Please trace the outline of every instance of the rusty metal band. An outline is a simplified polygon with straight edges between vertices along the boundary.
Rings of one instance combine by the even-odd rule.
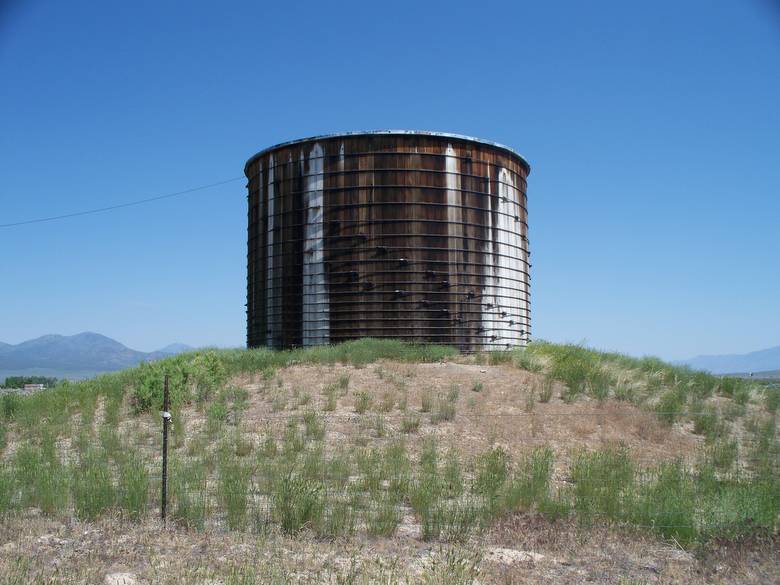
[[[430,224],[458,225],[468,227],[474,227],[483,230],[490,230],[519,236],[524,242],[528,239],[523,233],[501,228],[495,225],[491,226],[469,222],[432,219],[417,219],[390,218],[386,219],[366,220],[324,220],[322,226],[326,230],[334,224],[350,224],[350,229],[388,224],[417,224],[421,223]],[[300,228],[313,225],[308,223],[288,224],[274,227],[273,233]],[[360,233],[335,235],[331,234],[324,234],[322,239],[343,238],[360,238],[369,236]],[[427,237],[453,237],[457,238],[462,236],[451,236],[445,233],[437,234],[421,234]],[[252,222],[250,229],[255,226],[263,227],[263,222]],[[518,222],[528,228],[525,220],[518,220]],[[496,214],[512,218],[513,216],[496,212]],[[370,237],[381,238],[383,234],[376,234]],[[263,238],[255,236],[250,241]],[[261,233],[266,233],[259,230],[252,230]]]
[[[342,259],[350,254],[331,251],[330,258],[325,259],[321,262],[331,269],[321,272],[336,275],[351,275],[352,270],[337,270],[333,268],[342,268],[346,269],[357,264],[398,264],[403,262],[404,266],[394,270],[377,271],[381,273],[393,273],[412,274],[418,272],[405,269],[409,266],[429,263],[431,260],[418,259],[414,255],[396,258],[390,258],[374,253],[370,254],[371,258],[356,258]],[[520,262],[529,267],[533,266],[531,262],[520,257],[496,252],[480,250],[471,250],[463,248],[452,248],[452,252],[459,252],[465,255],[472,254],[488,256],[497,259],[505,258]],[[269,258],[278,259],[299,259],[304,253],[292,251],[269,255],[255,254],[260,260]],[[403,247],[398,249],[413,252],[424,250],[439,251],[443,248]],[[300,261],[292,262],[286,261],[284,265],[289,267],[304,266],[305,262]],[[453,266],[466,265],[465,261],[441,261]],[[526,270],[513,268],[501,265],[501,269],[521,272],[528,274]],[[367,251],[358,249],[352,252],[358,252],[354,256]],[[263,247],[267,250],[269,246],[263,246]],[[485,268],[499,268],[489,266]]]
[[[514,314],[514,318],[490,319],[476,317],[462,318],[463,313],[459,313],[455,316],[446,314],[440,317],[431,316],[429,321],[422,322],[414,317],[379,317],[375,320],[379,322],[402,323],[406,322],[415,323],[417,327],[423,328],[428,327],[431,321],[440,322],[445,321],[450,324],[445,327],[465,327],[471,324],[484,325],[491,324],[492,329],[500,328],[511,329],[515,326],[523,327],[531,322]],[[361,319],[340,317],[336,320],[318,319],[302,319],[299,312],[294,314],[289,312],[289,319],[273,319],[257,321],[251,321],[252,325],[264,324],[269,327],[273,325],[283,325],[287,323],[342,323],[361,322]],[[361,318],[369,318],[364,316],[361,311]],[[435,325],[440,328],[446,325]],[[372,315],[373,311],[365,313]],[[323,329],[331,326],[324,325]]]
[[[408,272],[405,270],[386,270],[382,271],[375,270],[366,273],[361,277],[366,278],[374,274],[412,274],[421,272]],[[283,274],[283,268],[279,267],[278,271],[281,274],[276,274],[277,270],[275,270],[273,275],[263,277],[263,280],[287,279],[291,276]],[[479,278],[492,277],[494,276],[481,273],[457,272],[450,272],[451,275],[473,276]],[[329,271],[319,271],[311,273],[314,275],[327,275],[325,276],[349,275],[350,271],[339,272]],[[448,261],[421,260],[417,263],[410,260],[408,264],[427,264],[442,263],[449,265]],[[373,259],[367,260],[357,260],[349,261],[349,265],[370,264],[376,263]],[[457,262],[458,266],[476,266],[488,268],[483,263],[471,262]],[[530,274],[526,270],[507,268],[501,269],[523,274],[530,278]],[[524,282],[526,280],[509,279]],[[416,282],[422,283],[426,280],[421,280]],[[404,281],[408,283],[412,281]]]
[[[407,240],[411,237],[420,238],[446,238],[493,244],[497,243],[495,240],[462,234],[455,236],[443,233],[436,234],[432,233],[396,234],[370,234],[359,233],[355,234],[329,235],[309,238],[304,237],[287,239],[282,242],[318,242],[322,240],[360,240],[364,246],[369,243],[373,243],[372,248],[387,247],[385,240],[396,238]],[[520,233],[495,227],[489,229],[516,236],[522,241],[527,241],[527,237],[521,232]],[[258,241],[266,241],[260,234],[249,236],[247,243],[252,243]],[[422,222],[427,223],[432,220],[413,219],[403,222],[408,225]],[[299,224],[295,226],[289,225],[277,228],[280,231],[305,226],[310,224]],[[349,248],[345,247],[333,248],[323,248],[323,250],[354,250],[357,243]],[[385,223],[399,223],[395,221],[379,220],[373,223],[366,222],[367,226]],[[523,250],[527,253],[531,253],[524,248],[501,242],[502,246],[509,246]],[[413,250],[430,250],[434,248],[415,246]],[[461,222],[461,225],[475,227],[479,224]],[[260,249],[268,246],[264,243],[255,245]],[[456,226],[456,222],[447,222]],[[327,229],[327,225],[323,224],[323,229]],[[399,246],[390,246],[395,249]]]
[[[471,181],[486,182],[492,185],[503,185],[525,194],[525,189],[511,183],[480,174],[475,174],[456,171],[449,171],[438,169],[391,167],[381,167],[369,169],[357,169],[331,170],[319,172],[306,172],[302,174],[296,173],[289,177],[275,178],[271,183],[276,187],[289,182],[300,182],[305,178],[320,177],[324,178],[358,174],[395,173],[429,173],[433,175],[453,175],[457,177],[465,178]],[[258,186],[251,183],[255,179],[259,180],[265,177],[267,170],[262,170],[247,178],[250,182],[249,187],[250,192],[259,192],[264,190],[268,185],[267,181],[261,181]],[[521,175],[514,173],[516,177],[526,182]],[[509,169],[501,166],[501,170],[513,172]],[[300,161],[294,164],[300,165]],[[274,165],[275,168],[280,165]]]
[[[332,342],[336,342],[354,339],[364,336],[370,336],[363,333],[364,329],[357,329],[352,333],[342,333],[331,331],[329,336]],[[419,342],[419,331],[410,331],[406,334],[382,334],[381,338],[394,338],[410,340]],[[457,334],[433,333],[429,337],[437,337],[441,339],[450,339],[453,345],[463,345],[465,340],[462,339],[462,335]],[[492,340],[494,336],[496,342],[502,339],[515,341],[514,337],[495,336],[475,334],[468,333],[469,339],[465,342],[467,343],[475,339]],[[520,336],[522,338],[526,337],[530,338],[529,334],[526,333]],[[499,346],[504,344],[495,344]],[[486,345],[482,343],[479,345]]]
[[[396,296],[398,304],[419,304],[423,301],[434,303],[450,304],[464,301],[458,300],[457,297],[464,296],[473,304],[479,303],[479,298],[486,298],[505,299],[511,301],[526,302],[530,300],[530,291],[526,292],[518,289],[502,286],[493,286],[494,289],[504,289],[518,293],[517,295],[493,293],[477,295],[470,297],[468,292],[446,291],[421,291],[396,289],[387,291],[365,290],[343,291],[330,291],[330,300],[309,303],[313,305],[364,304],[376,303],[385,305],[388,301],[384,297],[388,295]],[[446,301],[429,298],[416,298],[401,300],[406,297],[424,295],[434,295],[438,294],[457,298]],[[261,295],[267,300],[289,298],[289,293],[288,294]],[[340,299],[353,296],[370,297],[382,297],[382,298],[356,301]],[[300,291],[300,285],[291,285],[286,287],[279,287],[279,290]],[[298,295],[302,298],[309,295],[315,296],[315,293],[302,293]],[[489,309],[493,303],[489,302],[483,305]]]
[[[321,160],[325,163],[330,160],[338,163],[342,160],[357,158],[366,158],[380,156],[402,156],[406,157],[413,156],[445,159],[458,159],[472,165],[485,165],[489,167],[495,167],[506,170],[525,180],[524,176],[516,171],[496,162],[457,153],[421,152],[402,150],[375,150],[371,151],[347,152],[342,153],[324,154],[320,156],[307,156],[305,160]],[[300,158],[293,159],[290,153],[288,161],[271,165],[262,165],[258,172],[253,173],[252,176],[274,169],[299,164]],[[271,154],[275,157],[281,150],[276,150],[271,149],[263,155],[256,158],[245,166],[245,174],[251,164],[259,164],[263,159],[267,160]],[[528,175],[527,163],[515,154],[510,160],[516,164],[520,160],[519,166],[524,168]]]
[[[513,308],[523,313],[509,313],[510,306],[492,306],[488,304],[469,302],[464,305],[461,301],[439,302],[429,302],[431,306],[427,306],[419,300],[405,300],[399,299],[393,303],[394,307],[382,308],[382,306],[387,307],[388,302],[378,300],[356,301],[314,302],[309,305],[314,306],[327,304],[334,309],[334,313],[349,314],[351,306],[366,312],[377,313],[406,311],[419,313],[453,311],[451,307],[457,305],[457,313],[472,313],[482,315],[487,314],[482,310],[478,311],[471,309],[475,304],[482,308],[501,312],[502,318],[509,317],[525,318],[530,316],[530,311],[519,307]],[[298,309],[283,302],[274,302],[272,306],[277,309],[294,313]],[[512,297],[504,296],[503,298],[524,303],[527,299],[519,297]],[[287,297],[274,296],[269,298],[273,301]],[[345,307],[344,311],[338,311],[339,306]]]
[[[326,253],[332,257],[323,260],[324,264],[336,265],[345,263],[349,265],[356,261],[379,263],[398,263],[403,260],[407,265],[427,262],[427,260],[418,259],[414,254],[398,258],[389,258],[384,254],[378,253],[374,250],[377,246],[344,249],[325,248]],[[421,251],[446,251],[459,252],[465,254],[481,254],[495,258],[504,258],[518,261],[531,267],[531,262],[520,257],[487,250],[477,250],[464,248],[420,247],[401,247],[391,246],[396,251],[416,252]],[[278,258],[299,258],[305,254],[303,251],[294,249],[290,251],[271,254],[270,256],[260,253],[261,257],[277,259]],[[338,259],[337,257],[361,254],[369,251],[373,257],[347,260]],[[502,243],[502,245],[519,250],[529,255],[525,248]],[[284,266],[303,266],[305,262],[289,262]],[[268,244],[256,247],[258,251],[268,250]],[[299,242],[303,240],[285,240],[285,242]],[[448,236],[435,236],[443,239]],[[450,264],[460,264],[460,262],[453,262]],[[514,270],[508,267],[501,267],[510,270]],[[408,272],[399,269],[398,272]],[[406,236],[408,238],[417,236]],[[272,249],[278,247],[273,245]],[[336,274],[339,272],[330,272]]]
[[[435,191],[464,193],[483,196],[491,198],[502,199],[504,203],[520,207],[527,215],[527,208],[521,203],[510,200],[502,195],[469,189],[442,186],[414,185],[380,185],[366,185],[331,187],[322,186],[322,188],[296,191],[284,191],[278,194],[274,194],[275,199],[292,199],[296,196],[313,193],[358,191],[362,190],[374,192],[378,190],[389,189],[408,191],[410,189],[425,191]],[[451,205],[445,202],[403,201],[374,201],[363,203],[340,203],[328,202],[324,211],[335,211],[360,207],[400,205],[405,207],[415,205],[460,208],[483,212],[491,212],[491,209],[461,205]],[[300,213],[312,208],[306,207],[287,209],[282,212],[272,214],[273,217],[287,214]],[[260,195],[258,194],[258,209],[260,206]],[[263,198],[261,202],[265,203],[267,198]]]

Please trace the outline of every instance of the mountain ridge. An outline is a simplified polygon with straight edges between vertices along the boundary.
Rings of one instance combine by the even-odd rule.
[[[674,363],[697,369],[708,371],[714,374],[749,373],[756,373],[767,372],[780,369],[780,345],[742,354],[700,355],[686,360],[682,360]]]
[[[0,343],[0,380],[11,375],[46,375],[67,378],[81,378],[134,366],[144,361],[151,361],[193,349],[183,343],[173,343],[153,352],[145,352],[132,349],[114,339],[98,333],[86,331],[71,336],[48,334],[16,344]]]

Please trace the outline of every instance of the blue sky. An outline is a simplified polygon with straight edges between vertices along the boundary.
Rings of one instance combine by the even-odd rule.
[[[595,347],[676,359],[703,353],[746,352],[780,343],[780,9],[770,0],[658,2],[306,2],[284,3],[62,2],[33,0],[0,3],[0,224],[124,202],[242,176],[244,160],[261,148],[284,140],[330,132],[387,128],[427,129],[472,135],[510,145],[530,160],[529,199],[534,335],[553,341],[583,341]],[[224,186],[115,212],[0,230],[0,340],[14,343],[46,333],[103,332],[137,349],[150,350],[177,340],[192,344],[242,345],[245,337],[245,188],[241,179]]]

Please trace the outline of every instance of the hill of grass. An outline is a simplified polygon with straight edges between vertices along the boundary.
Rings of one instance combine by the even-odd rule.
[[[776,540],[780,507],[779,444],[776,427],[779,394],[745,380],[715,377],[655,360],[600,353],[578,346],[534,343],[524,350],[461,357],[452,348],[369,339],[338,345],[291,351],[228,350],[192,352],[28,396],[7,395],[0,398],[0,570],[16,583],[98,581],[119,567],[141,583],[400,582],[450,583],[580,582],[585,571],[593,582],[710,582],[713,556],[722,555],[720,581],[761,582],[778,569]],[[165,530],[159,522],[161,408],[164,375],[169,375],[173,416],[169,476],[169,523]]]

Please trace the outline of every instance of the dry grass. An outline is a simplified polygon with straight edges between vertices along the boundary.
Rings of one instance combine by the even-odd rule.
[[[534,446],[550,446],[561,456],[574,449],[599,447],[620,442],[627,445],[639,462],[655,462],[665,459],[693,457],[702,439],[679,427],[667,428],[653,415],[629,403],[614,401],[600,402],[585,398],[569,404],[560,399],[560,390],[556,390],[548,403],[537,402],[532,413],[526,411],[526,396],[545,379],[542,375],[518,370],[507,365],[487,366],[470,363],[447,362],[415,365],[384,362],[374,366],[358,368],[349,365],[319,366],[292,366],[279,372],[279,378],[286,389],[306,387],[313,396],[322,396],[323,390],[342,376],[349,375],[351,392],[341,399],[335,409],[325,413],[329,420],[325,447],[333,448],[354,437],[358,417],[355,412],[355,393],[361,391],[376,396],[372,412],[379,412],[378,404],[386,395],[406,396],[408,409],[418,412],[422,421],[419,437],[435,432],[441,444],[454,447],[467,456],[474,456],[494,445],[500,445],[514,457],[520,456]],[[247,388],[253,397],[244,418],[249,428],[263,428],[270,418],[270,425],[284,425],[282,413],[274,413],[262,384],[249,382],[248,376],[239,376],[232,382]],[[430,425],[430,415],[419,412],[425,394],[444,395],[454,386],[461,389],[456,406],[456,424]],[[384,413],[386,425],[392,432],[400,430],[404,412],[396,408]],[[483,384],[480,392],[467,392],[477,383]],[[418,440],[411,438],[410,447],[415,452]],[[324,411],[325,397],[319,407]]]
[[[764,531],[730,544],[713,539],[692,554],[646,530],[598,518],[584,526],[578,519],[576,465],[587,452],[628,453],[636,468],[680,460],[693,470],[705,451],[727,460],[728,451],[694,428],[693,419],[682,417],[668,425],[656,414],[657,391],[635,371],[609,367],[618,390],[591,392],[594,373],[576,395],[544,374],[552,360],[543,354],[530,361],[533,371],[519,369],[499,356],[491,356],[495,365],[484,365],[478,355],[431,363],[294,364],[280,369],[235,374],[205,401],[176,405],[171,449],[174,462],[171,513],[181,519],[162,528],[151,505],[139,521],[120,518],[111,506],[97,509],[93,520],[77,520],[66,510],[46,516],[36,507],[19,506],[0,520],[0,583],[101,583],[109,573],[130,573],[143,583],[489,583],[766,583],[778,581],[777,542]],[[55,424],[55,456],[72,470],[83,458],[83,442],[99,446],[118,469],[131,453],[152,471],[151,495],[156,499],[160,423],[158,413],[135,413],[126,391],[117,422],[112,425],[110,401],[102,394]],[[755,401],[749,401],[724,424],[742,454],[761,435],[774,437],[770,418]],[[526,504],[520,491],[514,504],[505,504],[513,484],[527,490],[530,453],[552,453],[544,486],[551,491]],[[13,461],[31,433],[18,425],[8,427],[2,461]],[[303,493],[311,502],[305,516],[270,521],[270,517]],[[718,395],[703,398],[701,404],[718,411],[736,411],[733,399]],[[565,510],[556,511],[555,493],[570,499]],[[230,486],[253,484],[232,494]],[[33,436],[32,443],[43,444],[44,437]],[[428,526],[431,517],[443,525]]]
[[[447,557],[466,562],[476,558],[479,583],[487,584],[666,583],[692,584],[724,583],[761,584],[776,583],[780,577],[778,542],[771,540],[718,544],[696,556],[632,532],[595,525],[586,533],[570,522],[551,522],[532,515],[516,515],[501,522],[477,540],[454,546],[433,544],[421,546],[413,537],[373,538],[357,542],[349,540],[324,541],[305,534],[290,539],[274,531],[259,537],[236,532],[212,531],[199,532],[173,528],[163,529],[159,522],[127,523],[107,517],[93,523],[60,522],[30,515],[0,525],[0,583],[103,583],[106,574],[131,573],[139,583],[182,585],[278,583],[425,583]]]

